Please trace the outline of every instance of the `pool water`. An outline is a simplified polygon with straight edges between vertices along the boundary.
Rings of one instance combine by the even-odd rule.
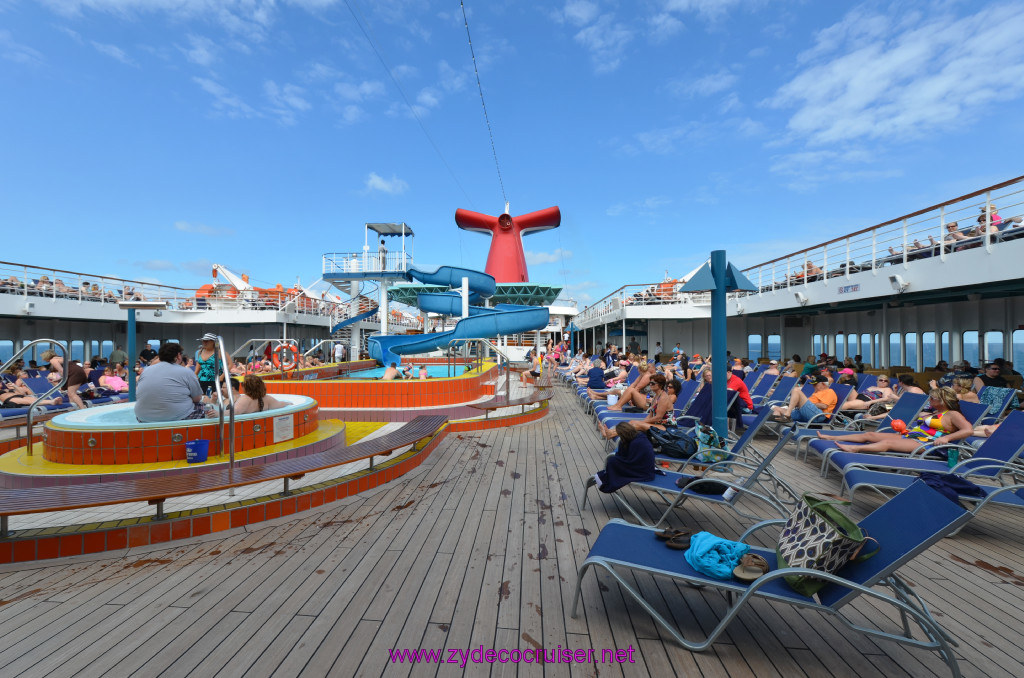
[[[362,370],[348,373],[339,377],[343,379],[379,379],[385,374],[386,367],[373,368],[375,369]],[[427,371],[430,378],[449,378],[449,369],[447,365],[427,365]],[[465,373],[466,369],[464,366],[455,366],[452,375],[459,376]],[[411,363],[412,368],[411,373],[412,377],[418,379],[418,373],[419,365]]]
[[[135,416],[134,402],[95,408],[89,408],[61,414],[54,418],[53,422],[63,428],[96,429],[110,428],[114,429],[125,428],[159,428],[176,427],[196,423],[214,423],[215,419],[162,422],[140,423]],[[294,412],[316,403],[313,399],[306,396],[290,394],[274,394],[275,398],[289,405],[279,409],[237,416],[236,421],[279,415]]]

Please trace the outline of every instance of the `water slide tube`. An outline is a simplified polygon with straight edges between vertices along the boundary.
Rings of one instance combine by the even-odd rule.
[[[400,364],[402,355],[426,353],[434,350],[447,349],[452,340],[486,337],[522,333],[542,329],[550,322],[547,308],[509,304],[499,304],[492,308],[470,305],[469,317],[461,319],[453,329],[444,332],[412,335],[373,335],[368,338],[370,356],[384,365],[394,362]],[[495,278],[482,272],[458,267],[442,266],[433,271],[411,268],[406,277],[425,284],[461,288],[463,277],[467,278],[472,300],[492,297],[496,289]],[[423,311],[458,316],[462,313],[460,292],[422,293],[417,296],[417,306]]]

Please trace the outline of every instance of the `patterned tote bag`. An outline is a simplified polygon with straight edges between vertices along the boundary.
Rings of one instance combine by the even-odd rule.
[[[779,567],[800,567],[834,573],[852,560],[863,560],[877,553],[877,548],[865,555],[859,555],[868,540],[874,541],[837,507],[851,503],[836,497],[808,493],[803,495],[798,507],[790,516],[779,538],[777,553]],[[788,584],[797,592],[811,597],[828,583],[823,580],[804,575],[792,575],[785,578]]]

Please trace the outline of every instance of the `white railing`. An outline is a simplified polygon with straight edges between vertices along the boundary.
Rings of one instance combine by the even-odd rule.
[[[330,317],[338,305],[331,301],[310,299],[293,290],[250,290],[240,292],[228,286],[219,286],[211,290],[197,290],[85,273],[0,261],[0,294],[18,295],[33,300],[65,300],[79,303],[116,306],[118,302],[130,300],[165,301],[169,310],[199,312],[211,310],[272,310],[305,315]]]
[[[387,251],[383,255],[378,251],[362,251],[342,253],[323,253],[323,274],[336,274],[378,272],[386,272],[393,273],[406,271],[413,265],[412,256],[408,252],[396,251]]]
[[[679,291],[684,283],[680,281],[667,281],[660,283],[632,285],[626,285],[590,305],[574,317],[574,322],[578,325],[585,325],[610,317],[622,318],[622,308],[629,307],[660,306],[681,304],[704,305],[710,304],[710,293],[688,293]]]
[[[1024,176],[1014,179],[856,232],[746,269],[742,271],[759,290],[753,294],[770,293],[816,282],[840,285],[853,274],[894,266],[906,268],[910,261],[934,257],[942,260],[964,249],[998,247],[1001,242],[1024,237]]]

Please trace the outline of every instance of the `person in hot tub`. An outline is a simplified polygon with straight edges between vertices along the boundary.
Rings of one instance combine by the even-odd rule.
[[[146,368],[139,377],[137,388],[137,401],[134,408],[136,417],[140,422],[162,422],[205,418],[205,405],[201,402],[203,391],[194,372],[185,367],[186,360],[182,348],[178,343],[169,342],[162,345],[158,352],[159,362]]]
[[[237,415],[268,411],[285,407],[287,403],[282,402],[267,394],[265,383],[259,376],[250,374],[246,376],[242,384],[243,394],[235,400],[235,414]]]

